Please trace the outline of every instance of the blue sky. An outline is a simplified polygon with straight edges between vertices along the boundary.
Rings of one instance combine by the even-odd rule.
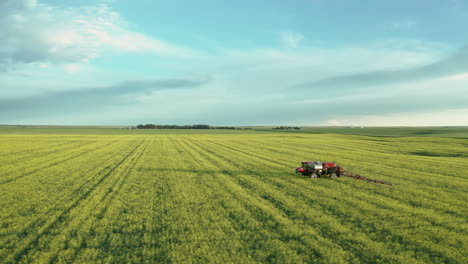
[[[108,0],[104,1],[40,0],[0,0],[0,124],[132,125],[142,123],[172,124],[253,125],[468,125],[468,0],[434,1],[429,0],[397,1],[254,0],[248,1]]]

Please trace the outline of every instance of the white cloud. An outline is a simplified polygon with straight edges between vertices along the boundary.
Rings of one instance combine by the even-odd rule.
[[[391,23],[391,28],[395,30],[410,30],[416,27],[417,26],[417,22],[413,20],[404,20],[400,21]]]
[[[340,119],[331,119],[326,121],[323,125],[334,126],[348,126],[352,125],[357,126],[468,126],[468,108],[464,109],[452,109],[437,111],[413,112],[398,112],[381,115],[372,115],[352,116]]]
[[[299,84],[335,76],[364,72],[404,69],[428,64],[435,61],[441,57],[440,52],[445,50],[436,45],[412,41],[406,44],[403,40],[398,41],[383,41],[379,44],[375,43],[357,46],[327,47],[302,47],[291,50],[281,50],[269,48],[242,50],[223,50],[220,56],[209,58],[204,58],[201,62],[197,60],[196,65],[205,65],[197,70],[204,70],[215,75],[216,81],[223,81],[222,87],[238,91],[247,90],[251,93],[256,91],[260,93],[285,90]],[[193,69],[193,65],[189,64],[187,65]],[[431,46],[437,46],[433,50]]]
[[[463,74],[450,75],[452,76],[445,77],[442,79],[447,80],[468,80],[468,73],[461,73]]]
[[[158,55],[181,56],[188,56],[193,54],[192,50],[167,43],[127,29],[127,23],[118,13],[114,12],[104,5],[75,8],[61,9],[31,0],[0,1],[0,31],[2,35],[0,39],[0,65],[10,65],[20,63],[48,62],[57,63],[85,63],[108,52],[130,52],[153,53]]]
[[[294,32],[281,32],[280,35],[281,40],[284,46],[288,48],[298,48],[300,42],[304,39],[304,35],[300,33]]]
[[[74,74],[79,72],[80,70],[80,65],[78,64],[65,64],[63,67],[65,72],[69,73],[70,74]]]

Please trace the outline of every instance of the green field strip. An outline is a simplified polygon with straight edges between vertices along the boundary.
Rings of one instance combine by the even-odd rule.
[[[28,222],[20,223],[14,223],[20,227],[16,228],[9,225],[8,230],[5,230],[5,234],[2,235],[0,240],[4,247],[10,250],[14,249],[17,243],[21,243],[20,241],[24,238],[38,230],[46,223],[46,218],[43,217],[44,215],[49,216],[54,215],[56,211],[61,207],[56,206],[49,208],[48,212],[43,213],[39,212],[36,213],[41,215],[37,217],[29,217]],[[68,198],[63,200],[63,204],[68,204],[73,198],[66,197]],[[17,219],[21,220],[25,217],[20,217]],[[7,235],[9,232],[11,235]]]
[[[388,139],[383,142],[374,142],[379,146],[385,148],[380,148],[374,151],[379,151],[382,149],[389,153],[404,154],[408,154],[413,155],[418,152],[434,153],[438,156],[456,157],[458,156],[462,157],[467,155],[466,149],[468,140],[466,139],[445,139],[439,138],[435,139],[431,138],[400,138],[396,139]],[[363,138],[356,137],[352,139],[359,141],[363,144],[368,144],[372,139],[367,137]],[[447,148],[448,145],[451,148]]]
[[[296,155],[297,152],[300,152],[298,151],[291,151],[287,153],[291,154],[290,155],[290,156],[295,155]],[[279,149],[277,148],[273,150],[278,151],[281,149]],[[262,148],[262,146],[259,146],[259,148]],[[284,151],[281,150],[283,153]],[[459,184],[459,182],[456,183]],[[359,164],[361,164],[360,162]],[[271,148],[270,149],[271,151]],[[297,164],[296,165],[297,167]]]
[[[43,240],[44,240],[44,239],[43,238]]]
[[[174,217],[168,218],[166,213],[163,218],[163,223],[172,223],[166,227],[164,234],[165,240],[161,241],[161,244],[172,245],[166,254],[168,259],[172,262],[183,261],[183,257],[179,256],[181,250],[187,251],[191,252],[201,259],[207,258],[202,255],[209,253],[201,251],[204,248],[214,247],[209,254],[215,255],[221,260],[232,262],[234,256],[228,256],[243,247],[238,240],[233,237],[236,234],[231,225],[217,215],[217,208],[213,206],[210,198],[213,194],[213,190],[207,188],[200,180],[198,172],[181,171],[174,167],[174,171],[167,169],[162,171],[164,178],[168,185],[165,187],[172,190],[168,193],[175,196],[166,197],[163,201],[165,211],[169,211]],[[203,233],[204,229],[214,235],[206,237]],[[243,258],[242,262],[251,263],[247,258]],[[180,146],[176,146],[176,151],[180,151]],[[184,150],[183,154],[184,158],[187,154]],[[184,165],[188,165],[193,161],[189,161]],[[174,162],[175,166],[179,163]],[[172,164],[168,164],[169,168]]]
[[[121,135],[39,134],[0,135],[0,173],[11,170],[10,178],[67,158],[62,162],[0,186],[0,263],[277,263],[466,263],[468,243],[467,175],[468,164],[464,155],[468,148],[467,139],[424,137],[375,137],[348,135],[279,133],[236,133],[192,134],[188,131],[131,134],[127,132]],[[394,183],[394,188],[343,177],[336,179],[311,179],[293,172],[303,159],[334,161],[356,173]],[[87,150],[91,151],[73,159],[66,159]]]
[[[214,148],[209,148],[212,149],[216,149]],[[231,156],[233,155],[228,155]]]
[[[99,179],[95,184],[70,204],[69,204],[65,210],[57,212],[55,215],[51,216],[47,223],[43,226],[30,238],[25,239],[22,243],[20,247],[15,250],[7,259],[7,263],[12,262],[20,261],[22,257],[29,253],[29,250],[34,249],[38,245],[40,245],[44,236],[50,236],[49,232],[55,227],[63,223],[70,217],[70,213],[77,207],[86,199],[93,195],[94,190],[98,190],[99,192],[98,186],[112,175],[113,172],[118,169],[120,165],[124,163],[137,149],[141,147],[143,141],[138,145],[130,152],[118,163],[104,174]]]
[[[68,193],[61,189],[61,193],[53,192],[48,192],[48,196],[44,199],[44,197],[40,197],[40,200],[36,195],[21,203],[15,202],[23,210],[31,211],[29,210],[39,208],[43,210],[35,210],[34,217],[26,218],[31,222],[27,223],[22,223],[21,219],[24,219],[21,216],[17,219],[12,218],[15,213],[11,211],[3,213],[4,223],[10,222],[10,225],[4,227],[19,230],[12,224],[21,226],[24,231],[20,230],[16,233],[25,234],[34,232],[34,228],[39,228],[46,220],[38,218],[40,216],[53,214],[56,210],[60,210],[61,204],[66,204],[70,201],[75,199],[74,197],[84,191],[96,176],[109,167],[104,165],[110,165],[113,159],[122,154],[103,150],[106,156],[102,157],[96,156],[93,158],[100,163],[93,163],[93,161],[85,162],[85,164],[91,166],[91,169],[80,165],[80,170],[74,170],[72,174],[68,174],[67,182],[59,181],[63,178],[53,179],[58,185],[63,184],[70,186],[75,185],[79,187],[71,187]],[[5,191],[11,192],[8,196],[13,196],[16,189],[10,187]],[[89,174],[93,175],[82,179],[80,175],[87,175]],[[122,144],[122,149],[127,149],[127,145]],[[97,174],[93,174],[96,170],[100,170]],[[40,206],[47,203],[47,207]],[[6,207],[9,205],[3,204],[2,207]],[[8,242],[2,239],[3,244]],[[54,187],[50,185],[50,189],[54,189]],[[30,185],[34,185],[34,183],[30,183]],[[11,219],[7,221],[9,222],[5,222],[7,219]],[[6,200],[11,200],[7,198]]]
[[[399,174],[405,175],[405,173],[401,173],[397,171],[400,170],[404,170],[406,169],[399,168],[395,169],[394,167],[388,167],[386,168],[391,168],[392,173],[391,175],[385,174],[381,174],[381,168],[384,166],[380,166],[380,164],[385,163],[380,160],[375,163],[379,164],[379,171],[375,171],[378,173],[380,172],[379,176],[380,175],[386,176],[384,175],[392,176],[392,178],[395,178],[395,175],[401,175]],[[451,179],[455,182],[451,185],[458,187],[455,189],[464,189],[463,187],[461,188],[458,186],[465,184],[466,186],[465,182],[464,182],[459,179]],[[361,165],[361,169],[362,169],[362,164],[366,165],[367,160],[365,158],[365,161],[357,161],[353,162],[353,163]],[[428,185],[427,182],[427,176],[421,180],[423,184]],[[441,179],[439,184],[443,184],[443,186],[447,185],[447,181],[443,181]],[[414,182],[408,178],[405,184],[412,183]],[[261,146],[258,147],[264,150],[264,149],[268,149]],[[275,151],[280,151],[280,149],[276,148]],[[394,182],[392,183],[395,183],[394,179],[389,180]],[[407,170],[403,172],[407,172],[409,170]],[[283,149],[281,151],[284,153]],[[293,152],[289,152],[287,153],[291,153]]]
[[[459,216],[460,217],[464,217],[464,215],[466,215],[463,211],[465,207],[462,200],[459,199],[458,202],[460,202],[460,206],[459,211],[456,211],[452,210],[451,213]],[[441,205],[440,210],[444,212],[448,211],[447,210],[447,205],[452,206],[452,208],[454,204],[451,204],[439,202]],[[432,199],[430,199],[432,206],[435,200],[436,203],[439,201]],[[266,152],[262,150],[262,154]],[[276,166],[279,164],[271,164]],[[280,158],[277,158],[277,160],[280,160]],[[215,147],[211,148],[214,149],[215,149]],[[274,153],[270,154],[273,155],[274,155]],[[415,190],[411,191],[414,192],[414,191]],[[228,155],[231,156],[233,155]],[[219,144],[218,146],[220,146]],[[281,169],[280,167],[279,169]],[[433,196],[432,198],[434,198]],[[403,200],[402,202],[404,202]],[[466,213],[466,210],[465,211]]]
[[[17,167],[24,162],[33,163],[37,160],[35,159],[43,160],[46,158],[52,157],[58,153],[66,152],[72,150],[76,148],[80,148],[87,145],[92,145],[98,141],[98,139],[91,141],[86,141],[74,140],[69,142],[65,144],[59,144],[53,147],[48,148],[44,150],[36,152],[33,150],[23,151],[20,156],[16,154],[6,155],[4,157],[0,157],[0,163],[9,165],[7,167]]]
[[[161,247],[160,253],[152,257],[159,262],[179,262],[184,260],[184,254],[193,256],[200,260],[205,259],[207,255],[216,254],[216,247],[206,252],[201,251],[208,240],[201,237],[199,232],[210,222],[211,214],[209,210],[210,206],[197,207],[203,205],[207,198],[206,189],[202,192],[198,189],[200,186],[194,187],[195,182],[188,181],[194,178],[194,174],[188,171],[184,172],[177,171],[178,160],[179,156],[175,155],[178,159],[170,158],[179,151],[172,145],[166,145],[161,151],[167,156],[162,160],[156,156],[153,162],[148,161],[155,164],[155,169],[150,169],[140,168],[145,172],[149,172],[156,171],[159,181],[157,188],[158,197],[158,201],[153,207],[160,208],[157,212],[155,217],[157,242],[155,243]],[[210,233],[218,229],[219,222],[215,222],[210,227]],[[159,172],[161,166],[168,168],[174,167],[174,170],[169,169]],[[199,205],[194,209],[202,209],[200,210],[192,211],[193,205]],[[222,261],[223,254],[216,257]],[[168,213],[175,217],[166,218]],[[171,233],[182,235],[181,236],[171,235]],[[225,252],[230,249],[224,249]]]
[[[351,128],[339,127],[304,127],[300,130],[286,132],[281,130],[272,130],[268,128],[261,129],[266,132],[284,134],[296,135],[319,134],[337,135],[356,136],[366,136],[378,138],[388,138],[411,137],[425,137],[448,138],[468,138],[468,135],[466,127],[453,127],[449,128],[435,127],[393,127],[389,128],[379,127]],[[255,130],[259,130],[262,128],[258,128]]]
[[[120,163],[121,166],[114,167],[116,173],[113,172],[106,181],[102,181],[101,185],[85,200],[75,209],[70,213],[70,217],[74,222],[64,222],[64,225],[56,228],[60,230],[61,234],[59,237],[59,242],[55,239],[51,238],[52,243],[56,245],[56,248],[60,248],[65,244],[68,248],[69,241],[76,238],[77,234],[81,234],[85,231],[89,232],[90,223],[93,221],[99,221],[103,217],[98,215],[102,208],[108,205],[104,200],[107,197],[113,197],[113,195],[109,195],[109,193],[114,193],[114,189],[119,182],[128,175],[128,167],[133,165],[133,160],[141,151],[142,147],[136,151],[136,147],[129,155],[136,153],[131,160],[127,162],[128,159],[124,159],[126,161]],[[59,257],[58,252],[50,257],[53,260]],[[86,241],[82,240],[81,239],[80,246],[86,245]],[[81,225],[89,228],[85,230],[80,229]],[[83,215],[81,211],[85,209],[87,213]],[[137,146],[138,148],[141,144]],[[82,208],[84,209],[77,209]]]
[[[65,147],[61,149],[53,150],[47,153],[52,155],[34,155],[33,159],[27,156],[23,157],[18,157],[13,155],[5,157],[2,161],[2,166],[4,169],[4,174],[6,174],[8,168],[17,168],[22,169],[17,165],[26,163],[27,161],[29,166],[34,165],[40,163],[42,164],[61,156],[65,154],[76,152],[77,149],[82,148],[89,145],[93,146],[97,141],[93,141],[89,142],[78,142],[77,146],[70,148]]]
[[[436,158],[428,157],[419,157],[415,155],[403,154],[381,154],[373,152],[368,152],[370,154],[363,155],[369,163],[370,160],[385,159],[391,160],[394,165],[392,167],[396,167],[395,165],[397,165],[403,169],[407,169],[412,170],[418,173],[434,173],[434,167],[441,167],[446,168],[444,175],[440,175],[441,180],[448,181],[452,180],[455,178],[457,179],[465,175],[459,173],[464,169],[460,167],[460,158],[448,158],[440,157]],[[359,146],[355,146],[355,150],[344,153],[366,153],[358,148]],[[421,164],[426,162],[427,166],[421,166]],[[339,155],[345,151],[341,151],[336,155]],[[417,171],[414,170],[417,168]]]
[[[278,233],[279,237],[287,236],[286,234],[292,235],[297,239],[305,244],[306,248],[318,250],[319,244],[326,245],[326,247],[338,249],[340,247],[330,240],[319,235],[315,230],[302,225],[301,226],[297,226],[292,222],[288,220],[283,212],[275,210],[276,208],[269,203],[269,202],[255,194],[255,190],[246,191],[250,189],[236,181],[233,181],[234,177],[225,176],[226,171],[223,175],[226,182],[228,181],[232,183],[231,188],[238,190],[234,193],[237,197],[242,191],[246,195],[245,199],[241,199],[241,201],[248,201],[257,200],[256,207],[249,204],[244,204],[244,207],[248,207],[253,208],[250,210],[259,210],[263,213],[265,213],[279,223],[283,223],[282,228],[285,228],[284,233]],[[327,256],[328,259],[332,259],[328,252],[319,251],[316,253],[316,257],[322,256]],[[204,156],[206,161],[212,159],[212,164],[220,163],[213,160],[216,156]],[[288,228],[293,225],[296,233]]]
[[[78,233],[83,231],[81,227],[85,226],[89,228],[89,232],[93,232],[93,226],[97,223],[104,221],[106,222],[107,213],[111,204],[113,204],[115,198],[119,193],[121,188],[127,181],[130,176],[130,173],[141,156],[145,151],[148,146],[149,141],[145,139],[145,145],[139,148],[128,162],[121,163],[122,165],[120,172],[115,174],[113,181],[102,182],[98,189],[96,189],[94,193],[89,195],[89,199],[83,201],[79,206],[81,208],[86,208],[87,214],[82,213],[83,209],[76,208],[70,213],[70,217],[74,222],[64,222],[64,225],[56,228],[61,231],[57,239],[51,238],[50,246],[54,249],[49,251],[50,256],[49,262],[55,262],[59,257],[59,252],[65,249],[70,242],[76,237]],[[100,247],[103,252],[108,251],[107,244],[104,240]],[[79,253],[76,249],[74,254],[68,261],[73,261],[73,258],[77,256]],[[80,241],[79,245],[81,246],[87,241]],[[104,184],[109,184],[105,186]]]
[[[255,186],[255,187],[251,189],[259,191],[262,189],[258,189],[257,190],[258,186]],[[357,244],[355,243],[349,243],[351,244],[347,245],[349,250],[349,246],[352,245]],[[379,248],[374,245],[370,248]],[[321,227],[317,227],[319,230],[323,228],[323,226]],[[332,217],[334,216],[332,216],[330,217],[329,218],[329,219],[333,219],[334,218],[330,218]],[[317,218],[317,216],[313,216],[316,218]],[[323,218],[323,217],[324,216],[320,217]],[[326,235],[328,234],[323,234]]]
[[[243,184],[240,184],[240,185],[237,183],[238,185],[242,187],[243,188],[247,187]],[[234,176],[238,177],[240,175],[232,175],[230,176]],[[226,173],[226,172],[225,171],[225,173]],[[218,175],[218,177],[219,177],[219,176]],[[218,182],[219,182],[219,181],[218,180]]]
[[[267,148],[262,146],[258,146],[259,149],[265,150],[269,150],[277,152],[280,151],[283,153],[288,154],[288,156],[298,155],[296,153],[301,151],[290,151],[282,149],[281,149],[278,147],[274,149],[270,148]],[[457,180],[455,184],[458,186],[460,183],[460,179]],[[359,164],[366,164],[361,161],[358,162],[354,162],[354,163]],[[276,158],[276,162],[281,161]],[[296,166],[300,163],[296,163],[295,166]],[[317,154],[321,156],[324,154]],[[317,149],[313,150],[311,151],[316,151]],[[393,166],[392,168],[391,166],[392,170],[394,170]],[[240,151],[244,151],[246,150],[242,150]],[[308,151],[310,155],[310,153],[308,150],[307,153]],[[382,163],[381,160],[380,163]],[[377,164],[381,165],[378,163],[377,163]],[[253,142],[252,144],[254,145]],[[460,188],[463,189],[465,188]]]
[[[330,212],[334,213],[338,215],[346,215],[342,212],[347,212],[349,209],[345,209],[341,212],[335,208],[339,208],[340,204],[349,204],[349,208],[355,208],[352,214],[347,217],[355,217],[358,212],[359,207],[354,203],[349,203],[349,200],[356,199],[362,200],[366,207],[372,206],[368,199],[364,197],[353,197],[348,194],[342,193],[346,195],[346,199],[344,199],[338,203],[331,206]],[[389,219],[396,218],[403,218],[384,214],[379,217],[373,217],[373,211],[372,210],[368,211],[363,211],[361,217],[357,217],[355,221],[351,220],[353,218],[348,218],[344,221],[353,223],[357,226],[361,226],[366,227],[361,223],[369,218],[372,223],[380,221],[389,223]],[[400,237],[401,241],[405,241],[405,237],[401,237],[392,229],[399,228],[406,228],[411,229],[413,225],[405,227],[405,225],[392,223],[388,228],[392,231],[384,230],[380,228],[373,229],[374,232],[370,231],[365,228],[361,231],[368,233],[370,237],[373,233],[377,231],[376,235],[372,239],[382,240],[381,235],[382,232],[388,233],[391,238]],[[414,226],[424,225],[432,228],[432,224],[425,220],[422,221],[417,219],[418,214],[414,214],[409,218],[404,220],[410,220],[410,218],[412,222],[418,223]],[[385,208],[381,208],[374,204],[375,206],[374,210],[385,212],[389,211]],[[453,232],[448,232],[444,228],[443,232],[444,236],[450,236],[450,234],[458,234]],[[418,232],[424,232],[424,229],[419,228]],[[313,192],[317,194],[317,188],[315,188]],[[335,190],[338,192],[343,192],[340,190]],[[329,199],[326,204],[330,204]],[[327,193],[325,190],[325,196]]]
[[[283,165],[286,163],[279,162],[283,159],[275,157],[276,158],[272,159],[270,157],[270,161],[272,161],[272,164],[275,163],[274,165],[283,164]],[[292,168],[298,165],[296,164],[298,163],[294,164],[290,163],[290,161],[288,161],[287,164],[291,164],[291,168]],[[278,152],[278,149],[269,149],[267,150],[272,150],[274,152]],[[247,150],[239,149],[239,147],[235,150],[244,151],[244,152]],[[294,154],[289,155],[289,156],[297,154],[294,151]],[[258,156],[256,153],[257,157],[261,157],[262,159],[262,156]],[[265,150],[263,147],[262,151]],[[262,148],[260,145],[259,148]],[[288,160],[292,160],[291,158]],[[240,148],[242,148],[241,146]],[[251,151],[250,153],[252,153]],[[274,163],[273,161],[274,159]]]
[[[233,226],[239,226],[238,220],[244,216],[245,218],[252,219],[248,222],[255,222],[256,224],[255,226],[256,228],[252,230],[247,230],[246,234],[251,236],[251,234],[256,234],[256,237],[240,238],[236,237],[236,238],[229,237],[228,240],[238,241],[242,241],[242,243],[245,243],[244,247],[253,247],[247,242],[251,242],[260,243],[256,245],[258,248],[262,248],[262,246],[266,241],[270,240],[274,240],[276,238],[269,237],[267,233],[266,234],[264,230],[260,229],[261,223],[254,219],[253,220],[250,213],[240,212],[234,212],[239,215],[239,219],[234,219]],[[218,194],[218,199],[224,198],[229,195],[226,202],[231,202],[234,197],[232,194],[226,194],[224,191],[222,194]],[[238,231],[249,228],[249,226],[244,224],[245,225],[241,225],[241,229]],[[224,239],[217,238],[215,241],[223,241]],[[214,179],[209,178],[209,182],[213,182]],[[225,189],[225,186],[217,189]],[[215,177],[219,177],[219,175],[215,175]],[[239,205],[239,208],[243,207]],[[199,176],[204,175],[203,173]],[[245,211],[245,209],[242,210]],[[222,213],[222,211],[219,212]],[[282,246],[285,247],[285,245]]]
[[[10,155],[0,158],[0,163],[2,163],[5,168],[13,168],[22,167],[19,165],[26,162],[30,164],[45,162],[48,159],[52,157],[56,157],[68,152],[72,151],[77,148],[80,148],[85,146],[92,145],[98,141],[98,139],[93,140],[83,141],[77,141],[72,144],[79,143],[75,145],[60,147],[56,149],[52,148],[46,151],[40,153],[30,152],[20,156],[14,155]]]
[[[165,221],[167,217],[166,215],[171,213],[167,208],[168,196],[172,190],[168,182],[169,177],[176,177],[179,175],[171,175],[170,172],[164,172],[164,174],[151,174],[155,183],[154,190],[154,194],[151,205],[151,227],[152,233],[148,247],[153,249],[154,251],[149,254],[149,263],[166,263],[170,262],[170,246],[166,242],[167,232],[171,224],[169,221]],[[167,137],[162,140],[158,136],[158,143],[160,143],[160,147],[156,152],[154,156],[155,160],[149,162],[155,167],[170,166],[174,160],[172,151],[174,146],[167,144]]]
[[[9,151],[3,154],[0,154],[0,159],[4,156],[10,156],[14,155],[16,156],[23,153],[31,154],[31,156],[35,156],[33,154],[37,155],[36,152],[44,150],[47,150],[46,154],[47,153],[51,152],[51,150],[57,147],[64,146],[82,141],[80,139],[70,140],[64,139],[62,140],[66,142],[62,142],[53,144],[50,144],[50,142],[44,142],[44,145],[33,148],[31,148],[29,144],[27,144],[24,150],[12,152],[7,149],[5,150]],[[9,146],[9,148],[15,148],[15,150],[19,147],[17,146]],[[0,160],[1,163],[4,160]],[[33,142],[36,143],[37,145],[37,142]],[[43,154],[43,152],[40,153]]]
[[[43,139],[44,143],[45,143],[51,139],[52,139],[51,135],[50,135],[39,137],[37,135],[21,136],[23,135],[2,134],[0,132],[0,143],[3,145],[15,146],[15,147],[19,145],[20,146],[24,145],[24,147],[28,147],[27,143],[37,143],[39,138]],[[6,150],[4,149],[0,149],[0,153],[4,152]],[[10,144],[4,144],[8,142]]]
[[[283,144],[288,143],[289,148],[297,150],[305,149],[313,149],[316,147],[329,147],[330,150],[337,149],[346,149],[352,152],[356,152],[356,148],[362,152],[367,151],[371,152],[376,155],[382,154],[387,156],[393,154],[407,154],[411,151],[401,151],[401,145],[403,144],[398,145],[399,142],[390,141],[394,146],[391,148],[384,149],[374,144],[370,144],[364,140],[369,140],[369,138],[360,136],[357,138],[345,138],[342,136],[336,136],[332,138],[329,136],[321,136],[313,135],[311,136],[302,138],[302,142],[286,137],[278,143]],[[411,138],[411,144],[409,148],[413,149],[423,146],[420,144],[426,143],[427,139]],[[436,146],[431,146],[440,149],[447,146],[447,144],[443,144],[439,142]],[[466,148],[459,147],[457,151],[466,152]],[[456,145],[461,145],[462,140],[458,140],[459,144]],[[450,144],[452,150],[454,144]],[[392,150],[396,147],[398,151]],[[406,141],[404,145],[408,147]],[[351,147],[349,143],[353,143]],[[369,145],[369,149],[365,147]],[[454,142],[452,140],[447,142]],[[296,144],[300,143],[300,145]]]
[[[195,170],[193,171],[197,172],[197,177],[199,181],[200,186],[202,186],[212,182],[214,175],[204,173],[206,172],[206,168],[204,167],[210,167],[214,166],[210,163],[209,165],[202,165],[206,163],[206,160],[202,159],[199,154],[185,145],[187,144],[182,143],[178,145],[184,149],[184,155],[189,154],[187,158],[189,162],[186,164],[192,169],[182,170],[177,170],[181,173],[189,172],[191,170],[196,167],[200,169],[199,170]],[[215,190],[221,190],[224,188],[215,188]],[[194,163],[193,160],[194,160],[198,161]],[[221,171],[217,172],[221,174]],[[211,176],[206,178],[205,179],[206,176]],[[210,188],[208,189],[212,189],[214,188]]]
[[[320,150],[325,151],[329,153],[331,152],[335,155],[331,158],[335,158],[343,153],[365,153],[365,151],[361,149],[363,144],[357,144],[352,147],[343,147],[349,145],[350,141],[336,142],[328,142],[324,143],[316,140],[310,144],[311,147],[306,150],[299,145],[295,145],[299,142],[294,142],[285,140],[281,142],[275,142],[274,147],[284,147],[284,149],[289,151],[293,150],[297,152]],[[406,156],[400,157],[401,155],[397,156],[390,154],[381,154],[374,152],[376,151],[369,150],[370,153],[372,153],[372,157],[376,157],[387,158],[402,166],[405,166],[411,168],[414,164],[414,156],[410,157]],[[446,159],[440,164],[444,163],[444,167],[452,165],[455,168],[459,168],[460,160],[454,160],[451,165]],[[432,168],[435,166],[432,163],[431,166],[427,166],[419,169],[426,172],[433,172]],[[460,169],[458,169],[456,174],[451,175],[458,178],[460,173]],[[366,158],[364,162],[368,160],[370,155],[364,155]],[[420,159],[420,161],[427,161],[427,159]],[[348,152],[344,152],[345,149],[349,150]],[[307,141],[303,143],[307,145]],[[413,160],[410,162],[409,160]]]
[[[164,183],[164,177],[146,172],[141,172],[146,168],[153,167],[167,166],[168,160],[172,153],[168,152],[173,148],[164,143],[168,140],[162,140],[158,137],[157,139],[151,137],[152,143],[145,154],[141,158],[141,166],[139,166],[137,174],[139,175],[137,183],[138,189],[132,188],[129,191],[130,197],[135,197],[132,201],[132,208],[137,208],[132,211],[126,211],[125,215],[132,214],[139,209],[138,215],[141,223],[142,243],[141,250],[142,248],[140,263],[160,263],[167,262],[167,254],[164,249],[164,245],[160,242],[162,233],[165,228],[161,220],[163,212],[162,209],[162,200],[165,193]],[[125,262],[125,256],[120,255],[121,260]],[[140,198],[148,202],[142,203],[141,204]],[[115,217],[122,218],[122,213]]]
[[[69,195],[72,196],[78,194],[80,189],[85,187],[86,185],[91,179],[87,180],[83,183],[80,183],[82,179],[80,177],[83,175],[88,175],[88,173],[92,173],[96,170],[101,170],[100,167],[106,167],[107,163],[119,154],[115,154],[107,152],[102,153],[107,156],[103,157],[98,156],[93,158],[97,160],[103,159],[104,161],[97,164],[93,164],[90,162],[84,164],[91,166],[91,168],[87,168],[86,166],[81,166],[79,170],[73,170],[71,174],[67,174],[67,181],[63,181],[62,178],[54,179],[54,183],[57,182],[57,184],[64,184],[68,185],[72,182],[74,186],[80,184],[82,185],[76,189],[71,189]],[[61,190],[60,197],[53,197],[57,192],[48,193],[47,202],[49,211],[42,211],[37,210],[37,213],[48,215],[53,210],[62,203],[63,198],[67,197],[63,190]],[[4,202],[12,200],[8,197],[14,196],[19,192],[14,186],[10,186],[6,189],[3,187],[2,194],[3,192],[1,207],[4,208],[10,206]],[[26,199],[23,204],[18,201],[14,202],[17,207],[29,210],[31,208],[41,208],[41,203],[35,196],[35,199],[31,201],[31,199]],[[5,221],[8,217],[12,215],[13,211],[2,213]],[[48,186],[46,191],[55,188],[52,186]],[[59,200],[54,203],[49,203],[55,199]],[[34,183],[29,183],[30,187],[33,187]],[[27,193],[19,194],[21,195],[27,196]],[[25,184],[21,184],[22,188],[24,189]],[[128,146],[122,145],[123,149]],[[37,223],[37,219],[32,221]],[[108,158],[107,155],[112,155]],[[49,173],[48,171],[43,173]]]
[[[431,198],[433,202],[435,197],[436,198],[441,194],[436,194],[432,195],[433,190],[431,188],[431,191],[423,193],[427,196],[428,194],[431,195],[428,199]],[[381,168],[377,171],[374,172],[379,175],[386,175],[393,176],[395,172],[395,169],[393,168],[391,169],[392,173],[393,174],[382,173],[382,170],[380,170]],[[461,199],[456,199],[452,205],[455,204],[459,203],[461,208],[463,208],[465,207]],[[407,183],[403,184],[402,185],[401,183],[397,185],[397,187],[402,188],[407,185]],[[463,185],[464,183],[460,178],[457,182],[458,187],[460,184]],[[357,161],[354,163],[358,164],[362,164],[363,163]],[[398,172],[398,169],[396,173],[405,175],[404,173]],[[390,180],[394,183],[398,183],[398,182],[394,180]],[[383,161],[379,161],[378,164],[383,163],[385,162]],[[461,189],[459,186],[457,189],[463,190],[463,186]],[[412,180],[410,183],[413,184]],[[453,192],[457,192],[456,190]],[[278,151],[277,148],[276,151]]]
[[[32,170],[17,172],[21,174],[15,176],[16,171],[15,171],[1,175],[2,180],[0,180],[0,185],[7,184],[22,178],[33,175],[39,171],[52,167],[56,166],[63,163],[80,157],[91,153],[103,147],[108,147],[109,143],[105,144],[99,145],[98,146],[92,145],[91,148],[81,148],[83,145],[80,146],[80,148],[69,153],[63,154],[61,153],[55,157],[49,158],[40,162],[38,160],[37,164],[27,164],[33,168]],[[109,144],[114,144],[119,141],[114,141]],[[34,168],[34,165],[37,166],[39,165],[39,167]],[[83,144],[86,145],[93,143]],[[71,156],[65,156],[69,154]]]
[[[357,153],[355,152],[363,153],[366,151],[370,152],[374,156],[384,158],[388,158],[395,161],[398,161],[401,166],[411,167],[415,161],[426,161],[430,160],[432,164],[426,168],[419,168],[428,172],[432,172],[432,168],[439,165],[445,167],[451,166],[456,169],[460,164],[461,158],[448,158],[440,157],[436,158],[426,157],[419,157],[415,155],[410,155],[406,153],[397,152],[393,153],[386,150],[386,153],[381,153],[376,150],[380,150],[374,147],[373,145],[371,149],[364,149],[362,144],[357,144],[357,142],[347,140],[337,142],[327,142],[327,145],[331,151],[337,149],[342,150],[336,154],[343,153],[344,149],[348,150],[347,153]],[[288,142],[290,145],[295,146],[295,142]],[[320,142],[314,142],[314,146],[316,144],[320,146]],[[423,142],[417,142],[420,146]],[[455,176],[459,176],[459,169],[458,174],[454,174]],[[464,151],[468,151],[466,147]],[[393,154],[399,154],[397,156]]]

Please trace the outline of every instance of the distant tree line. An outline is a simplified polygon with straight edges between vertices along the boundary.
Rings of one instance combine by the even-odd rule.
[[[142,125],[144,124],[140,124],[135,127],[138,129],[238,129],[235,127],[223,126],[219,126],[219,127],[201,124],[189,125],[164,125],[148,124]]]
[[[296,127],[284,126],[280,126],[278,127],[273,127],[272,129],[288,130],[297,130],[301,129],[300,127]]]

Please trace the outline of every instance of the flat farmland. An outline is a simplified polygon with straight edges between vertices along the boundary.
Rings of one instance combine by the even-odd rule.
[[[260,263],[468,263],[468,194],[468,140],[463,138],[409,137],[378,137],[357,135],[280,133],[134,134],[126,134],[2,133],[0,140],[0,263]],[[312,179],[293,173],[303,160],[334,161],[346,169],[368,177],[393,183],[393,188],[344,177]]]

